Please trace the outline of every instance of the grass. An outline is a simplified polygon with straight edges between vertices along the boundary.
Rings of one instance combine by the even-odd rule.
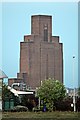
[[[74,120],[78,120],[78,118],[80,118],[80,113],[77,112],[75,113],[74,112],[58,112],[57,110],[56,112],[3,112],[2,116],[3,116],[3,118],[6,118],[5,120],[8,118],[9,119],[9,118],[38,118],[38,120],[42,118],[48,119],[48,118],[51,119],[51,118],[56,118],[57,119],[61,118],[63,120],[63,119],[66,120],[68,118],[69,119],[69,118],[74,118]],[[76,118],[77,118],[77,119]],[[72,120],[73,120],[73,119]],[[79,120],[80,120],[80,119]]]

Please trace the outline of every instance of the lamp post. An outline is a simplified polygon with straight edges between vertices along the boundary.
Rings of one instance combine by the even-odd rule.
[[[74,79],[74,73],[75,75],[74,71],[74,67],[75,61],[74,63],[75,59],[75,56],[73,56],[73,100],[74,112],[76,112],[76,97],[75,99],[76,95],[75,97],[75,92]]]
[[[39,108],[40,110],[41,101],[39,96]],[[40,84],[41,84],[42,87],[42,80]]]

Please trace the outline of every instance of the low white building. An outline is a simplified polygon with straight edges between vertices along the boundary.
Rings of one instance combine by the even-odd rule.
[[[73,97],[74,95],[74,89],[72,88],[66,88],[66,93],[69,97]],[[75,88],[75,96],[78,97],[78,88]]]

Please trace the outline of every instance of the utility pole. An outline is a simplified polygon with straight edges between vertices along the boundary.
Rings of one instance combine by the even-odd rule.
[[[39,106],[38,106],[40,110],[41,101],[39,96]],[[42,87],[42,80],[40,84]]]
[[[74,73],[75,75],[74,71],[74,67],[75,61],[74,63],[75,59],[75,56],[73,56],[73,100],[74,112],[76,112],[76,99],[75,92],[74,79]]]

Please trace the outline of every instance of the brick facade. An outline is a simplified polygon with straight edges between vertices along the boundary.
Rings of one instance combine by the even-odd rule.
[[[33,88],[39,87],[41,83],[44,79],[53,78],[61,81],[62,83],[63,81],[63,44],[61,43],[59,43],[59,36],[52,36],[52,16],[42,15],[36,15],[31,17],[31,35],[28,35],[24,36],[24,42],[21,42],[20,45],[20,73],[18,73],[18,78],[22,77],[23,80],[27,85],[32,87]]]

